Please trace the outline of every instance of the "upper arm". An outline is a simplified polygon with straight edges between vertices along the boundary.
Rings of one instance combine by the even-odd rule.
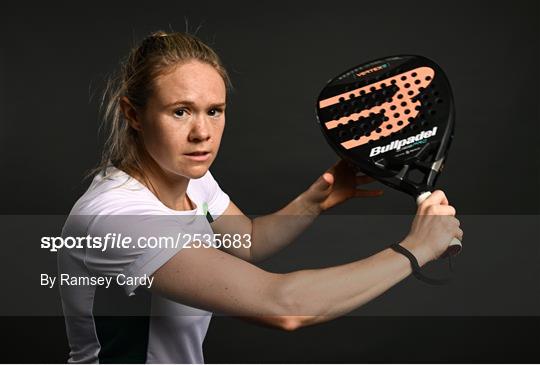
[[[251,251],[249,247],[244,247],[247,245],[248,241],[252,243],[252,220],[244,214],[231,200],[228,206],[221,216],[211,223],[212,230],[217,234],[225,235],[229,235],[228,237],[232,242],[236,234],[242,243],[238,249],[229,244],[228,247],[221,247],[224,251],[242,259],[247,261],[251,261]]]
[[[184,248],[156,271],[153,276],[154,280],[151,290],[174,301],[213,312],[217,312],[240,316],[269,316],[282,312],[279,297],[279,279],[280,275],[267,272],[249,263],[214,248],[204,248]]]

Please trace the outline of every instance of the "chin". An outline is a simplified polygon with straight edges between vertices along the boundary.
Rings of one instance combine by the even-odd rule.
[[[185,176],[191,179],[196,179],[200,178],[205,175],[208,170],[209,170],[209,166],[206,164],[201,164],[197,166],[192,166],[182,171],[181,175]]]

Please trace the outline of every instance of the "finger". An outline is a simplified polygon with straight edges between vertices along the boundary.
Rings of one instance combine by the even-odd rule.
[[[455,232],[455,236],[459,241],[463,241],[463,230],[459,228],[457,228]]]
[[[436,199],[434,200],[438,203],[436,204],[447,205],[449,204],[449,202],[445,193],[441,190],[435,190],[428,199]]]
[[[331,173],[325,172],[317,181],[315,184],[317,189],[323,191],[327,189],[332,185],[334,181],[334,177]]]
[[[432,206],[428,206],[425,212],[427,215],[448,216],[455,216],[456,211],[454,207],[447,205],[431,205]]]
[[[439,205],[441,206],[437,206],[438,215],[442,215],[455,217],[456,211],[454,207],[449,205]]]
[[[449,229],[449,230],[453,231],[459,229],[460,227],[460,222],[457,218],[453,217],[446,217],[448,218],[447,225]]]
[[[335,163],[329,168],[325,171],[325,173],[329,173],[333,175],[334,175],[336,171],[343,162],[343,160],[339,160]]]
[[[421,205],[420,203],[420,207],[427,208],[428,206],[435,205],[447,205],[449,204],[447,199],[446,196],[443,191],[439,190],[435,190]]]
[[[316,194],[317,198],[317,199],[322,197],[323,195],[327,195],[328,193],[327,191],[334,181],[334,179],[333,175],[327,172],[326,172],[318,178],[311,186],[308,190]]]
[[[373,197],[380,196],[384,194],[384,191],[380,189],[374,190],[360,189],[356,189],[354,197]]]
[[[367,184],[376,181],[375,179],[367,175],[364,175],[360,176],[356,176],[355,180],[356,184]]]

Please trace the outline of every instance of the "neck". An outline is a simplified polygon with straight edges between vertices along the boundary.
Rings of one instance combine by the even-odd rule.
[[[186,191],[190,179],[184,176],[176,175],[164,170],[157,164],[153,158],[145,153],[143,156],[141,163],[144,176],[136,172],[131,175],[143,184],[166,206],[171,209],[180,211],[187,210],[191,210],[195,208],[187,196]]]

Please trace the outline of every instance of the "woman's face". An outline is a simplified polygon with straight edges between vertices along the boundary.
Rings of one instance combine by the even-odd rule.
[[[191,178],[198,178],[204,175],[216,157],[220,144],[225,122],[225,113],[226,91],[223,79],[213,66],[197,61],[190,61],[177,66],[170,72],[155,78],[153,86],[153,91],[142,114],[140,126],[140,133],[147,151],[160,167],[171,177],[180,176]]]

